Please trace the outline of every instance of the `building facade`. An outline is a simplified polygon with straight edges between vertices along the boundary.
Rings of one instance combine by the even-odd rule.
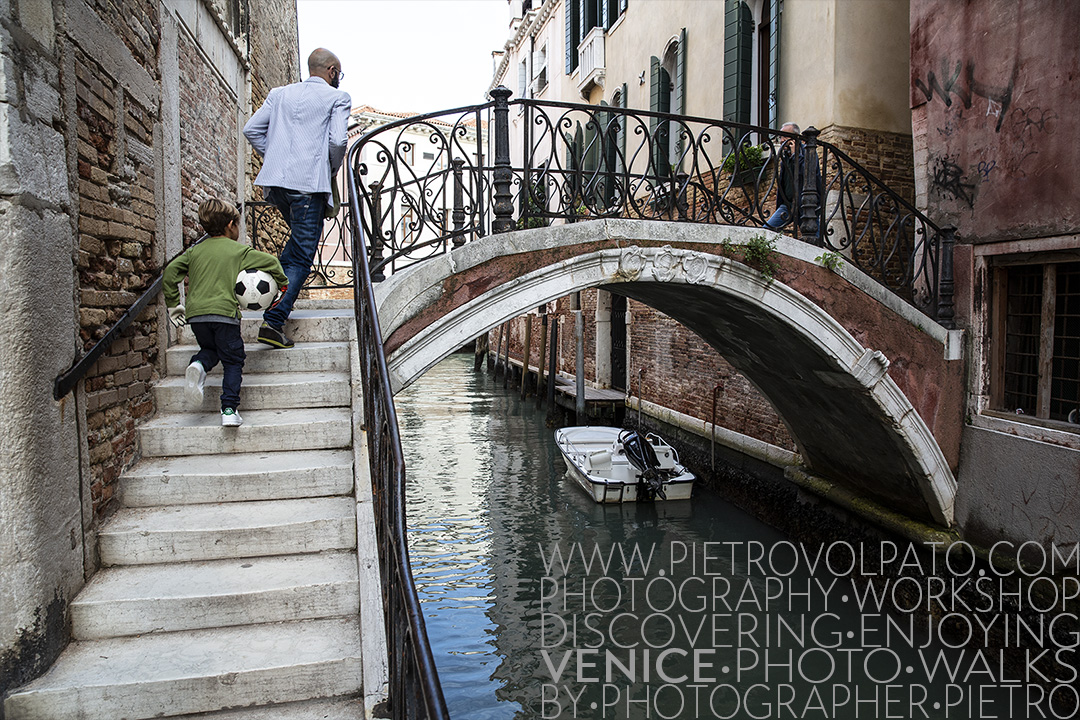
[[[952,469],[958,481],[956,526],[964,536],[987,546],[1000,539],[1073,547],[1080,538],[1080,432],[1080,409],[1077,328],[1077,204],[1068,170],[1077,151],[1066,139],[1072,122],[1066,109],[1076,103],[1077,47],[1061,28],[1077,26],[1077,9],[1065,1],[1019,9],[1007,1],[957,7],[943,0],[740,0],[654,3],[631,0],[549,0],[545,2],[510,2],[511,35],[490,86],[506,85],[519,97],[613,105],[729,120],[775,128],[788,120],[821,130],[820,138],[836,145],[940,225],[957,227],[955,262],[958,324],[964,331],[969,397],[959,461]],[[586,382],[618,389],[690,427],[711,423],[753,440],[795,453],[799,445],[769,401],[697,336],[647,306],[597,289],[582,294]],[[547,308],[560,324],[559,371],[574,375],[576,352],[570,299]],[[508,322],[511,354],[521,359],[527,321],[532,339],[540,335],[540,317]],[[511,138],[519,131],[511,108]]]
[[[298,79],[296,12],[294,0],[124,0],[115,4],[89,0],[4,2],[5,21],[0,32],[0,290],[4,305],[0,330],[10,348],[0,363],[3,449],[0,461],[0,514],[5,518],[0,553],[0,694],[46,669],[67,640],[67,603],[97,568],[94,538],[98,525],[115,507],[118,476],[137,459],[136,427],[155,413],[151,383],[162,374],[169,325],[158,302],[141,312],[70,393],[54,399],[54,380],[100,340],[141,294],[165,261],[198,237],[197,207],[207,196],[243,201],[249,186],[249,153],[240,131],[254,101],[259,102],[269,88]]]
[[[911,98],[919,205],[935,222],[956,225],[957,321],[967,334],[968,398],[958,490],[958,521],[968,534],[987,544],[998,539],[1070,547],[1080,541],[1080,213],[1074,169],[1080,154],[1072,138],[1077,121],[1070,111],[1080,100],[1076,82],[1080,53],[1067,28],[1080,26],[1080,6],[1066,1],[1021,5],[995,0],[957,11],[950,2],[913,0],[911,19]]]

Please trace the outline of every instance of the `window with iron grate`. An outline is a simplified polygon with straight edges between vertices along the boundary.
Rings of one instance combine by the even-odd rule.
[[[1039,265],[1021,265],[999,268],[995,283],[997,297],[997,343],[995,371],[995,403],[1005,411],[1042,420],[1059,421],[1080,427],[1080,262],[1058,262]]]

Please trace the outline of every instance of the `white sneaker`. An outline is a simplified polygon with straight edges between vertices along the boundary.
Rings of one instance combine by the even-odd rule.
[[[243,424],[242,418],[236,410],[232,408],[226,408],[221,411],[221,423],[223,427],[237,427]]]
[[[204,389],[206,376],[206,372],[201,362],[196,360],[191,362],[186,370],[185,376],[186,380],[185,393],[189,403],[195,406],[201,406],[204,396]]]

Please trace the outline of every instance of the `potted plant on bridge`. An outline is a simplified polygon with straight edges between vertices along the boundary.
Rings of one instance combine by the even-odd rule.
[[[737,148],[727,154],[721,167],[722,171],[732,175],[732,185],[747,185],[755,183],[760,172],[766,161],[762,147],[754,144],[740,144]]]

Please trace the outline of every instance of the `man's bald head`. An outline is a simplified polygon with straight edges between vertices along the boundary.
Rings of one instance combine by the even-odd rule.
[[[330,51],[324,48],[316,48],[309,56],[307,60],[309,75],[321,77],[329,83],[336,86],[335,77],[340,74],[341,69],[341,65],[340,61],[336,55]]]

